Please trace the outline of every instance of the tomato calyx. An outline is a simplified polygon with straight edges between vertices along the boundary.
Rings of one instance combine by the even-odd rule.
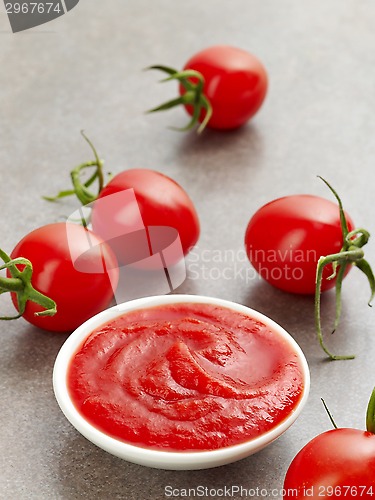
[[[155,65],[148,68],[159,70],[168,74],[169,76],[161,81],[164,82],[175,80],[179,81],[185,90],[185,93],[179,97],[166,102],[148,111],[149,113],[167,110],[180,105],[191,106],[193,110],[192,117],[188,124],[184,127],[180,128],[175,127],[171,127],[173,130],[184,131],[190,130],[196,126],[199,120],[202,110],[205,110],[205,116],[196,131],[200,133],[204,130],[212,115],[212,105],[203,91],[205,81],[203,76],[200,72],[190,69],[179,71],[169,67],[160,65]],[[197,81],[196,83],[192,82],[191,78]]]
[[[50,298],[36,290],[32,285],[31,280],[33,272],[33,267],[31,261],[22,257],[11,259],[10,256],[0,249],[0,258],[3,260],[4,264],[0,266],[0,270],[6,269],[10,272],[10,277],[4,277],[0,276],[0,294],[11,292],[16,294],[19,314],[15,316],[9,317],[5,316],[0,318],[0,320],[11,320],[19,318],[24,314],[27,302],[32,301],[44,308],[44,311],[35,312],[35,316],[53,316],[57,311],[56,303]],[[24,266],[23,270],[18,270],[17,265]]]
[[[371,266],[364,258],[364,252],[362,248],[369,240],[370,234],[366,229],[359,228],[349,232],[346,218],[341,200],[337,193],[327,181],[320,176],[318,176],[328,187],[336,198],[339,206],[341,227],[343,239],[343,245],[341,249],[338,253],[320,257],[317,265],[315,299],[315,322],[318,339],[321,347],[331,360],[340,360],[353,359],[355,355],[336,355],[330,352],[324,342],[321,324],[320,301],[324,266],[331,264],[333,268],[333,273],[328,279],[336,278],[335,288],[336,296],[335,321],[332,333],[334,333],[339,324],[341,313],[341,298],[342,282],[348,266],[353,265],[357,267],[364,273],[368,280],[371,291],[371,295],[368,303],[369,307],[375,295],[375,278]]]
[[[93,144],[85,134],[83,130],[81,130],[81,134],[92,150],[95,158],[93,161],[84,162],[73,169],[70,174],[73,186],[73,189],[60,191],[56,196],[44,196],[43,199],[50,201],[56,201],[67,196],[76,195],[76,196],[83,206],[95,201],[100,193],[104,186],[103,160],[100,159],[96,150]],[[95,167],[94,173],[84,182],[82,182],[81,177],[82,172],[87,169]],[[98,183],[97,193],[91,192],[89,188],[96,180]]]

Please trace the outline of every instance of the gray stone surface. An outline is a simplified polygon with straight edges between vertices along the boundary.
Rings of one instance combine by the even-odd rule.
[[[363,427],[366,403],[374,384],[374,312],[366,306],[369,292],[365,278],[355,269],[345,280],[343,321],[331,344],[336,351],[357,353],[355,361],[327,363],[314,337],[313,299],[285,294],[254,277],[247,262],[212,260],[212,251],[242,251],[244,230],[251,215],[261,204],[281,195],[304,192],[330,197],[317,175],[323,175],[335,185],[354,220],[374,233],[375,73],[375,4],[369,0],[327,1],[192,0],[185,2],[134,0],[126,1],[82,1],[72,11],[50,23],[23,33],[12,34],[4,9],[0,7],[0,248],[10,251],[25,233],[40,225],[62,219],[77,207],[74,200],[49,205],[40,198],[67,186],[69,169],[92,156],[78,132],[84,127],[106,161],[106,168],[115,173],[130,167],[155,168],[173,177],[188,190],[199,211],[203,230],[195,255],[188,260],[189,278],[177,291],[211,295],[250,305],[282,324],[302,346],[311,367],[312,391],[306,408],[297,423],[271,447],[241,462],[208,471],[184,472],[158,471],[127,463],[102,451],[80,436],[68,423],[54,400],[51,378],[54,359],[66,336],[38,331],[23,321],[0,323],[0,499],[163,499],[168,485],[179,490],[201,486],[214,490],[223,487],[263,488],[276,499],[290,460],[310,438],[331,427],[319,398],[325,398],[340,426]],[[143,112],[171,96],[175,84],[158,84],[159,74],[141,71],[150,64],[161,63],[179,67],[197,50],[219,42],[239,46],[257,54],[270,72],[270,89],[265,105],[250,125],[231,133],[180,134],[168,129],[169,125],[184,125],[186,117],[182,109],[151,116]],[[322,303],[328,322],[334,310],[334,296],[329,292]],[[14,311],[7,297],[1,297],[1,314]],[[374,241],[368,245],[368,258],[374,261]],[[238,270],[233,279],[226,279],[225,269]],[[200,254],[198,267],[192,264]],[[201,255],[211,257],[204,263]]]

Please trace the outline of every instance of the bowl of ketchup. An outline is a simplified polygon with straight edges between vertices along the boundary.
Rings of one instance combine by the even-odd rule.
[[[244,458],[262,449],[283,434],[297,419],[307,399],[310,385],[309,369],[304,354],[296,342],[281,326],[262,314],[243,305],[210,297],[177,294],[142,298],[117,305],[89,319],[69,336],[56,357],[53,374],[53,387],[58,404],[68,420],[88,440],[111,454],[134,463],[155,468],[178,470],[203,469],[224,465]]]

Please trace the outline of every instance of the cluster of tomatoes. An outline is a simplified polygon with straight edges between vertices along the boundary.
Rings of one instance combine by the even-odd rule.
[[[71,224],[73,236],[68,239],[65,223],[54,223],[34,230],[19,242],[9,256],[1,250],[0,255],[5,264],[0,269],[7,268],[7,277],[0,277],[0,293],[10,291],[19,315],[38,327],[52,331],[71,331],[87,319],[108,306],[111,302],[118,278],[118,266],[121,255],[115,253],[107,241],[107,232],[121,234],[129,223],[122,217],[127,208],[115,203],[109,212],[105,204],[93,203],[90,230],[86,224]],[[274,200],[259,209],[251,218],[245,232],[245,247],[250,261],[261,276],[274,286],[291,293],[315,294],[317,310],[316,317],[319,339],[324,350],[333,359],[337,358],[327,350],[322,340],[320,326],[319,293],[336,285],[338,304],[340,299],[341,282],[354,263],[367,276],[373,294],[375,289],[375,280],[370,267],[364,259],[362,248],[369,236],[365,230],[355,230],[351,218],[343,210],[340,198],[330,185],[325,181],[336,199],[337,203],[313,195],[292,195]],[[152,66],[168,74],[167,80],[179,81],[179,96],[150,111],[166,110],[177,105],[183,105],[192,117],[185,129],[197,126],[199,133],[206,127],[224,130],[236,128],[244,124],[259,110],[266,96],[268,80],[266,71],[258,59],[245,51],[233,47],[217,46],[201,51],[188,61],[181,72],[167,66]],[[95,167],[95,174],[85,182],[80,182],[80,169],[72,171],[73,191],[82,203],[98,200],[132,188],[145,226],[168,226],[176,229],[180,237],[183,252],[185,256],[198,240],[200,231],[199,219],[193,203],[183,188],[172,179],[158,172],[145,169],[133,169],[120,172],[104,186],[101,162],[94,149],[95,161],[84,164],[82,168]],[[286,488],[292,488],[298,483],[300,498],[304,498],[302,489],[313,485],[303,478],[319,455],[332,457],[326,445],[336,430],[310,445],[293,463],[286,480]],[[366,462],[359,473],[353,465],[352,484],[375,486],[375,440],[374,423],[358,439],[367,443],[369,452],[360,458]],[[323,460],[322,470],[317,471],[313,486],[318,484],[324,475],[323,469],[336,472],[343,467],[335,454],[336,459]],[[354,444],[357,438],[350,431],[341,432],[343,446]],[[80,267],[90,266],[90,273],[79,272],[71,255],[80,255]],[[97,195],[90,194],[89,187],[96,178],[100,182]],[[338,472],[333,480],[336,486],[344,485]]]
[[[32,278],[19,291],[10,289],[15,306],[25,319],[34,325],[50,331],[63,332],[72,331],[86,320],[107,307],[111,301],[118,282],[119,266],[122,257],[121,252],[128,252],[127,247],[121,247],[117,253],[106,238],[107,234],[124,234],[128,233],[129,219],[132,215],[121,203],[122,198],[112,197],[113,203],[100,203],[99,200],[128,189],[133,189],[137,200],[137,204],[145,226],[169,226],[175,228],[180,235],[182,249],[184,254],[197,242],[200,230],[198,216],[191,200],[183,188],[170,178],[158,172],[144,169],[131,169],[117,174],[100,192],[96,201],[92,206],[90,229],[84,225],[63,222],[50,224],[36,229],[25,236],[14,248],[6,264],[10,285],[16,280],[22,280],[22,274],[29,268],[24,268],[26,258],[32,267]],[[56,302],[56,311],[51,305],[46,315],[46,302],[35,296],[35,290]],[[26,303],[20,304],[20,298],[27,293],[32,293]],[[6,289],[7,281],[3,279],[3,289]]]

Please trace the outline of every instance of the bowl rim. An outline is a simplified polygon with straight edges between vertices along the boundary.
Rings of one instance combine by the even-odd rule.
[[[62,411],[70,423],[85,437],[99,447],[116,456],[132,462],[158,468],[167,468],[167,466],[177,469],[190,468],[198,463],[208,468],[210,463],[215,464],[222,464],[243,458],[265,447],[286,431],[294,422],[300,414],[307,400],[310,389],[310,370],[305,356],[300,346],[286,330],[269,317],[247,306],[229,300],[200,295],[182,294],[172,294],[140,298],[115,305],[90,318],[77,328],[64,342],[58,353],[54,364],[52,380],[55,397]],[[144,447],[124,442],[106,434],[88,422],[78,411],[71,400],[67,386],[67,372],[71,358],[85,339],[97,328],[109,321],[130,311],[175,303],[195,303],[216,305],[249,315],[253,318],[264,323],[275,331],[287,341],[289,345],[297,355],[302,372],[303,382],[302,394],[296,406],[288,416],[268,431],[241,443],[212,450],[172,451]]]

